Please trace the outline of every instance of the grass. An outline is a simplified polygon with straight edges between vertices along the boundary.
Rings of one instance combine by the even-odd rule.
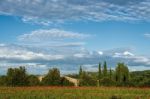
[[[150,89],[148,88],[129,88],[105,87],[69,87],[0,87],[0,99],[150,99]]]

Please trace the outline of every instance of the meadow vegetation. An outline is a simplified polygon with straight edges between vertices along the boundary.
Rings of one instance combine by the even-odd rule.
[[[25,67],[13,68],[9,68],[6,75],[4,75],[0,76],[0,99],[149,99],[150,95],[150,89],[148,88],[150,85],[150,72],[149,70],[145,71],[139,71],[129,72],[128,66],[123,63],[118,63],[115,69],[116,70],[113,70],[107,66],[107,62],[104,62],[102,66],[101,63],[99,63],[97,72],[89,72],[82,69],[82,66],[80,66],[78,74],[69,74],[64,76],[66,76],[74,78],[78,80],[79,82],[78,87],[74,87],[74,84],[66,79],[66,78],[61,76],[59,69],[55,68],[49,70],[47,74],[45,74],[41,80],[40,80],[38,75],[29,75],[26,70]]]
[[[80,66],[78,74],[71,74],[65,75],[74,78],[78,80],[79,80],[79,86],[118,86],[139,87],[149,87],[150,85],[150,71],[139,71],[129,72],[128,66],[123,63],[118,63],[115,69],[116,70],[113,70],[107,66],[107,62],[105,61],[102,66],[101,63],[99,63],[97,72],[89,72],[82,69],[82,66]],[[40,80],[38,75],[29,75],[26,70],[25,67],[21,67],[17,68],[9,68],[6,75],[4,75],[0,76],[0,86],[13,86],[11,87],[20,86],[74,86],[74,84],[63,77],[61,75],[59,69],[55,68],[49,70],[47,74],[45,74],[41,80]]]
[[[146,88],[136,88],[118,87],[1,87],[0,90],[0,99],[149,99],[150,95],[150,89]]]

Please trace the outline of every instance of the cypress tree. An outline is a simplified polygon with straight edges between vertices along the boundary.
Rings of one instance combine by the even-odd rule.
[[[100,86],[100,81],[102,78],[102,74],[101,67],[101,63],[99,63],[98,70],[98,75],[97,86]]]
[[[122,64],[120,63],[118,63],[116,69],[116,81],[121,82],[121,75],[122,77],[121,68]]]
[[[102,74],[101,71],[102,73],[101,68],[101,63],[99,63],[98,74],[98,79],[99,81],[102,77]]]
[[[110,66],[110,77],[109,75],[110,79],[112,79],[112,71]]]
[[[107,75],[107,64],[105,60],[104,62],[103,69],[103,74],[105,78]]]
[[[80,66],[79,73],[79,77],[81,80],[83,72],[82,67],[83,66]]]

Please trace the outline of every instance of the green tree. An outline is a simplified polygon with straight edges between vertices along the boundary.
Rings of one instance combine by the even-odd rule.
[[[29,75],[28,78],[29,86],[36,86],[40,84],[40,82],[37,76],[33,75]]]
[[[6,86],[6,80],[7,82],[6,77],[7,76],[2,75],[4,76],[0,76],[0,86]]]
[[[129,71],[127,66],[123,63],[118,63],[116,69],[116,74],[115,78],[116,76],[116,81],[120,83],[125,83],[129,81]]]
[[[115,82],[111,79],[109,77],[105,77],[101,79],[100,84],[103,86],[114,86],[115,84]]]
[[[56,86],[60,85],[60,79],[61,81],[60,72],[57,68],[52,68],[54,69],[50,69],[47,75],[42,79],[42,83],[45,85],[51,85],[54,86],[52,85]]]
[[[79,79],[83,78],[82,77],[83,72],[82,67],[83,66],[80,66],[79,73]]]
[[[98,77],[97,86],[100,86],[100,81],[102,78],[102,74],[101,67],[101,63],[99,63],[98,70]]]
[[[99,81],[102,77],[101,64],[102,63],[99,63],[98,74],[98,79]]]
[[[28,85],[28,81],[25,67],[21,67],[17,68],[9,68],[7,72],[7,77],[6,75],[7,82],[6,82],[8,86],[27,86]]]
[[[84,70],[82,73],[82,77],[79,83],[80,86],[96,86],[97,82],[96,79],[95,79],[90,75],[88,75]]]
[[[110,67],[109,74],[109,78],[112,79],[112,71]]]
[[[103,74],[105,78],[107,75],[107,64],[105,60],[104,62],[103,69]]]

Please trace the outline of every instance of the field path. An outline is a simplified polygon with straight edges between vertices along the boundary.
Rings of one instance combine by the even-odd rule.
[[[66,76],[61,76],[63,77],[70,82],[74,84],[74,86],[78,87],[79,85],[79,80],[77,79]],[[38,77],[38,78],[40,81],[40,83],[45,76],[43,75],[41,76]]]
[[[79,80],[77,79],[66,76],[63,77],[68,80],[70,82],[72,82],[77,88],[79,85]]]

